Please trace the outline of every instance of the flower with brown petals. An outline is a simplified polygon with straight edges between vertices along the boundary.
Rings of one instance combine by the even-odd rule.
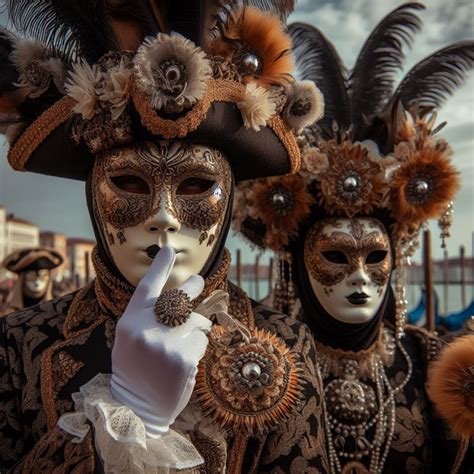
[[[322,177],[320,183],[320,200],[330,214],[343,213],[350,217],[358,213],[369,214],[375,207],[379,205],[383,196],[384,186],[382,169],[377,162],[368,158],[368,150],[360,144],[352,144],[346,141],[339,145],[332,139],[325,147],[329,158],[329,169]]]
[[[288,243],[290,238],[296,235],[300,224],[310,213],[310,207],[313,202],[313,198],[308,192],[304,181],[298,174],[279,178],[268,178],[256,182],[248,192],[249,216],[253,219],[262,221],[266,226],[266,242],[269,247],[275,250],[279,250]]]
[[[391,184],[391,204],[393,217],[399,222],[418,224],[432,218],[440,218],[449,202],[453,200],[456,193],[460,186],[459,174],[448,158],[450,151],[442,146],[441,148],[433,147],[427,147],[414,153],[397,171],[394,175]]]
[[[255,81],[261,85],[282,85],[291,81],[291,74],[294,68],[291,52],[292,45],[290,37],[283,31],[281,21],[276,15],[265,13],[254,7],[247,7],[234,13],[227,25],[223,29],[223,40],[215,40],[210,46],[211,53],[223,56],[229,61],[235,63],[244,83]]]

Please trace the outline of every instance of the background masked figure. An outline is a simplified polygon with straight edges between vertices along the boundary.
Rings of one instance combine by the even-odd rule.
[[[307,322],[313,331],[318,353],[317,365],[323,379],[327,442],[331,472],[449,472],[454,463],[457,443],[446,439],[448,430],[435,412],[425,389],[428,364],[439,353],[440,341],[435,334],[405,324],[406,308],[404,269],[415,249],[420,228],[429,218],[439,218],[443,238],[448,235],[452,200],[459,186],[458,173],[450,161],[451,149],[444,140],[434,135],[435,114],[429,113],[461,82],[473,65],[474,53],[473,41],[451,45],[415,65],[393,92],[394,72],[402,61],[401,40],[419,27],[419,20],[413,12],[421,6],[407,3],[381,21],[365,44],[350,75],[351,81],[345,81],[340,60],[333,45],[314,27],[294,23],[289,28],[302,77],[316,82],[325,93],[326,113],[317,126],[306,130],[300,140],[303,164],[298,175],[239,184],[236,194],[235,226],[257,245],[277,251],[280,257],[279,280],[275,287],[274,304]],[[466,458],[464,468],[474,465]],[[395,292],[390,284],[394,272]]]
[[[5,258],[3,266],[8,270],[19,275],[11,296],[0,310],[0,315],[4,316],[14,311],[35,305],[52,298],[52,283],[51,270],[59,266],[63,261],[63,257],[57,252],[53,250],[44,248],[36,248],[32,249],[25,249],[14,252]]]
[[[48,42],[48,46],[22,41],[3,29],[1,34],[2,86],[2,123],[11,141],[8,158],[13,168],[86,181],[87,200],[98,243],[93,258],[97,279],[78,292],[2,319],[0,407],[1,432],[0,461],[2,471],[15,464],[15,471],[34,472],[38,466],[49,472],[166,472],[170,469],[202,469],[208,472],[265,471],[279,465],[281,470],[299,472],[302,465],[324,472],[327,466],[321,417],[321,384],[314,367],[314,344],[305,326],[250,301],[244,292],[227,282],[229,255],[223,246],[230,224],[234,181],[296,172],[299,166],[299,150],[292,129],[312,123],[322,112],[322,97],[314,85],[302,88],[291,76],[290,42],[278,18],[253,8],[212,10],[190,7],[188,2],[171,2],[159,9],[156,2],[68,2],[24,7],[23,2],[9,2],[9,13],[16,26]],[[275,429],[281,441],[276,443],[266,436]]]

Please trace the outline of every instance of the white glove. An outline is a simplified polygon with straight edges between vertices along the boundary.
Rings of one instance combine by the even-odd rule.
[[[168,431],[169,427],[188,403],[194,388],[199,361],[204,356],[208,342],[206,334],[213,324],[202,315],[192,312],[185,324],[172,328],[158,322],[154,313],[154,307],[157,297],[161,294],[175,261],[176,255],[172,247],[164,246],[156,256],[147,273],[138,285],[123,315],[117,323],[115,341],[112,353],[112,366],[111,389],[114,398],[131,409],[144,423],[148,437],[155,438]],[[204,289],[204,279],[194,274],[178,288],[188,294],[191,300],[196,298]]]

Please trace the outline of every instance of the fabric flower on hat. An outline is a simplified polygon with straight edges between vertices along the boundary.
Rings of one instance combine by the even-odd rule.
[[[305,183],[299,175],[292,175],[279,178],[270,178],[258,181],[252,186],[247,195],[249,211],[249,216],[253,219],[262,221],[267,227],[265,241],[274,250],[279,250],[288,243],[290,238],[295,235],[301,222],[309,215],[313,197],[308,193]]]
[[[291,52],[292,46],[290,37],[283,31],[282,24],[278,16],[263,12],[253,7],[247,7],[236,12],[232,15],[228,24],[224,26],[222,32],[225,42],[217,41],[209,45],[210,53],[225,57],[230,63],[235,63],[244,83],[254,81],[263,86],[282,85],[292,81],[291,74],[294,68]]]
[[[302,161],[302,165],[300,170],[300,174],[308,180],[309,182],[315,179],[317,179],[328,170],[329,166],[329,162],[328,158],[326,154],[321,152],[317,147],[309,146],[305,146],[302,151],[301,155]]]
[[[74,107],[74,112],[81,114],[84,119],[91,119],[94,115],[100,111],[99,100],[96,90],[97,85],[103,80],[103,74],[98,70],[96,66],[90,66],[87,62],[83,61],[75,64],[66,83],[66,88],[68,95],[78,102]]]
[[[115,120],[121,115],[127,104],[128,100],[128,94],[132,71],[126,68],[122,59],[118,66],[109,71],[104,90],[100,96],[100,100],[108,102],[111,104],[111,111],[112,119]]]
[[[20,40],[15,38],[14,43],[14,47],[10,58],[17,68],[19,72],[19,79],[15,86],[21,89],[31,98],[37,98],[47,91],[53,82],[58,91],[63,92],[64,83],[66,75],[66,69],[63,63],[59,57],[55,57],[55,53],[52,49],[30,40]]]
[[[285,106],[283,113],[284,120],[291,129],[300,129],[311,125],[315,122],[323,117],[324,113],[324,99],[321,92],[312,81],[295,81],[291,86],[289,90],[289,96]]]
[[[211,77],[212,69],[205,52],[191,41],[178,34],[167,35],[159,33],[156,37],[145,41],[138,51],[134,61],[138,84],[150,98],[150,102],[157,111],[163,109],[166,113],[180,112],[191,107],[204,96],[206,89],[206,81]]]
[[[245,128],[251,128],[258,132],[261,126],[265,126],[276,110],[276,105],[271,98],[269,91],[259,86],[255,83],[249,83],[246,87],[244,100],[236,104],[241,112]]]
[[[459,174],[455,168],[450,162],[449,157],[451,150],[443,143],[438,147],[428,147],[414,153],[397,171],[393,176],[391,183],[391,204],[393,217],[399,222],[421,223],[428,219],[440,217],[448,204],[454,197],[460,186]]]
[[[383,196],[384,186],[382,168],[377,162],[368,158],[368,150],[360,143],[343,142],[340,146],[333,140],[328,142],[325,150],[329,158],[329,170],[323,175],[319,184],[320,190],[320,200],[329,214],[342,213],[351,218],[357,213],[368,214],[379,205]]]

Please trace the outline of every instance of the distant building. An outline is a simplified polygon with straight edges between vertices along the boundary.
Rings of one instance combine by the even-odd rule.
[[[58,280],[69,277],[70,273],[70,269],[69,265],[67,247],[67,239],[64,234],[48,231],[44,231],[40,233],[40,245],[44,247],[52,248],[58,252],[63,256],[64,260],[63,264],[55,269],[53,274],[55,279]]]
[[[40,245],[39,240],[39,226],[26,220],[15,217],[13,214],[8,214],[6,218],[5,233],[5,240],[6,244],[5,249],[5,256],[19,249],[37,247]]]
[[[81,287],[86,281],[88,277],[90,280],[96,276],[92,264],[92,258],[91,260],[92,251],[95,245],[95,241],[81,238],[69,238],[67,241],[67,254],[69,261],[71,274],[78,278],[78,283]]]
[[[19,249],[37,247],[39,246],[39,227],[35,224],[23,219],[18,218],[11,214],[7,214],[5,208],[0,206],[0,262],[11,253]],[[16,276],[0,267],[0,279],[11,278]]]

